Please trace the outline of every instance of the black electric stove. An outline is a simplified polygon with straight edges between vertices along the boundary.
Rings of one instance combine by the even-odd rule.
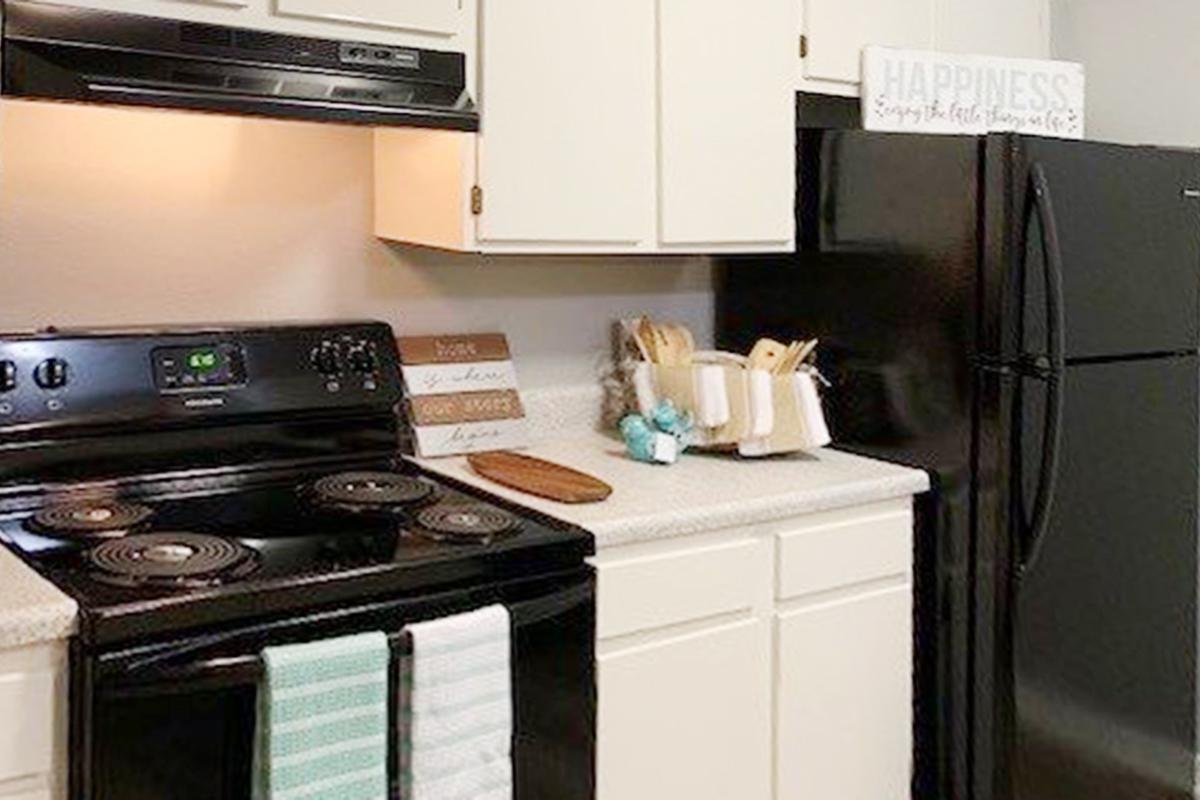
[[[40,497],[35,507],[0,518],[0,537],[81,605],[80,636],[90,642],[107,643],[355,599],[462,583],[485,581],[578,565],[590,550],[587,534],[428,475],[398,458],[373,463],[351,462],[343,472],[290,472],[245,482],[245,475],[232,483],[230,476],[162,483],[153,481],[113,489],[101,486],[57,487]],[[394,499],[377,487],[404,486]]]
[[[584,560],[594,549],[587,532],[428,473],[400,456],[401,379],[392,331],[378,322],[344,324],[41,333],[0,338],[0,540],[80,604],[79,634],[73,652],[73,741],[81,756],[72,782],[74,799],[188,796],[173,783],[173,775],[219,775],[221,784],[200,782],[195,797],[242,797],[249,775],[248,750],[246,718],[257,653],[266,646],[367,630],[397,630],[404,624],[502,601],[512,611],[519,699],[516,718],[533,738],[517,749],[517,766],[545,759],[537,740],[576,742],[567,759],[575,772],[522,773],[530,796],[591,797],[594,741],[594,576]],[[188,713],[189,751],[163,749],[174,729],[174,708],[201,694],[205,700]],[[163,765],[149,770],[126,752],[149,753]]]

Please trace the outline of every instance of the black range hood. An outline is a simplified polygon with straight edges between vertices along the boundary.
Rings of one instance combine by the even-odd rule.
[[[158,107],[383,126],[413,126],[478,131],[479,115],[465,88],[466,58],[458,53],[292,36],[277,33],[15,0],[3,0],[3,94],[8,96]]]

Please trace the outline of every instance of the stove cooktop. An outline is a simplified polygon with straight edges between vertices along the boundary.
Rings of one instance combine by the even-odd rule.
[[[593,548],[591,537],[585,532],[424,473],[404,461],[356,466],[353,470],[232,483],[228,475],[208,485],[192,480],[181,486],[138,484],[108,491],[86,486],[57,488],[44,496],[38,507],[0,517],[0,538],[81,605],[80,635],[88,642],[105,643],[360,600],[520,576],[535,565],[538,572],[577,565]]]

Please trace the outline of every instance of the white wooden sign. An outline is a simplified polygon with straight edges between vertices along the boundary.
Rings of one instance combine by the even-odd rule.
[[[1084,138],[1085,76],[1081,63],[960,55],[872,46],[864,49],[862,99],[863,121],[866,130],[952,134],[982,134],[992,132],[1011,132],[1071,139]]]
[[[407,337],[397,340],[407,398],[407,414],[418,456],[431,457],[525,447],[529,442],[529,434],[518,390],[517,378],[507,340],[502,334],[470,334],[466,335]]]

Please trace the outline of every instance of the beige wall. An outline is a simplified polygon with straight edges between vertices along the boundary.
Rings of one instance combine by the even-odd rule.
[[[1195,44],[1200,27],[1200,1],[1187,0],[1052,0],[1051,38],[1055,58],[1083,62],[1087,71],[1087,138],[1128,143],[1200,147],[1200,103],[1196,99],[1196,88],[1200,75],[1200,48]]]
[[[383,245],[371,235],[371,133],[363,128],[252,120],[169,112],[91,108],[11,101],[0,104],[0,330],[45,326],[378,317],[409,333],[499,329],[509,333],[525,387],[589,383],[604,358],[609,322],[616,316],[647,312],[690,323],[704,341],[711,337],[712,290],[709,264],[698,259],[486,258]]]

